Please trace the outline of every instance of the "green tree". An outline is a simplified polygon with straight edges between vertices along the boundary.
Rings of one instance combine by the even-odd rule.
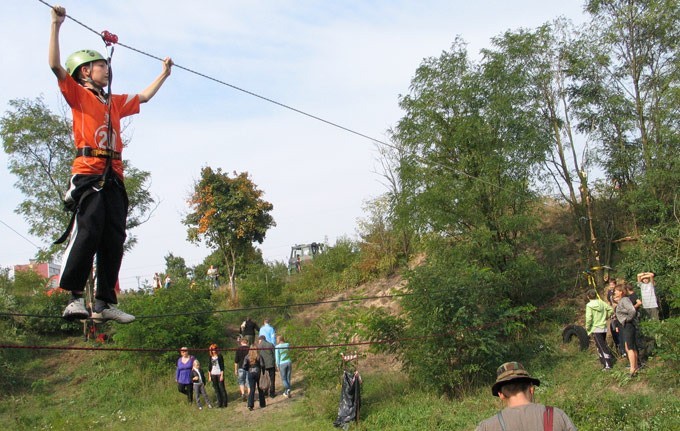
[[[493,248],[483,253],[497,269],[503,269],[506,244],[511,246],[520,240],[520,233],[536,221],[529,216],[536,196],[529,189],[533,171],[544,159],[549,143],[534,115],[526,108],[528,95],[518,91],[518,80],[515,71],[499,71],[490,65],[486,68],[475,66],[468,61],[464,43],[458,41],[438,59],[427,59],[418,69],[411,85],[411,94],[403,97],[400,104],[406,113],[399,123],[393,138],[407,153],[398,169],[403,188],[403,203],[408,209],[412,222],[420,233],[433,233],[435,237],[455,240],[464,235]]]
[[[469,384],[484,378],[491,363],[487,359],[496,360],[506,336],[514,327],[511,320],[507,327],[483,326],[502,317],[511,318],[545,299],[540,292],[549,275],[540,261],[542,256],[536,234],[538,225],[537,208],[540,204],[530,187],[537,171],[551,150],[550,129],[542,118],[534,112],[534,93],[525,91],[530,78],[520,66],[498,56],[488,57],[478,65],[469,61],[464,43],[457,39],[449,51],[436,58],[426,59],[416,72],[409,95],[402,97],[400,104],[405,112],[392,137],[404,154],[398,168],[403,195],[400,199],[418,232],[427,238],[427,262],[409,274],[409,287],[415,295],[404,301],[405,311],[410,320],[409,333],[442,334],[437,338],[404,346],[402,353],[413,375],[422,375],[434,363],[439,376],[427,380],[450,395],[456,395]],[[461,339],[449,332],[452,325],[460,329]],[[437,352],[434,359],[427,352]]]
[[[201,170],[201,179],[194,184],[194,189],[189,199],[190,212],[183,221],[188,228],[188,240],[192,242],[206,241],[209,246],[221,253],[224,265],[228,272],[230,293],[233,300],[237,299],[235,280],[239,258],[246,256],[262,256],[254,250],[253,243],[262,243],[269,228],[276,225],[270,213],[273,209],[273,205],[262,198],[263,192],[259,190],[249,177],[247,171],[239,174],[235,172],[233,178],[219,169],[215,171],[208,166]]]
[[[358,264],[361,272],[374,274],[378,276],[385,276],[391,274],[397,267],[399,263],[405,263],[408,256],[403,254],[402,242],[400,241],[403,237],[393,223],[394,217],[389,194],[384,194],[364,204],[364,212],[368,214],[366,218],[358,220],[358,229],[361,239],[361,256]]]
[[[187,266],[184,257],[176,256],[172,253],[168,253],[164,258],[166,263],[165,275],[168,275],[174,283],[180,280],[187,280],[191,271]]]
[[[576,129],[572,125],[573,109],[569,89],[573,82],[571,69],[572,59],[580,53],[578,33],[567,20],[559,19],[550,24],[545,24],[534,30],[509,31],[492,39],[493,48],[483,50],[485,61],[484,68],[496,74],[501,73],[513,77],[515,90],[529,96],[523,101],[526,105],[520,107],[526,117],[533,119],[528,125],[535,128],[535,133],[551,143],[544,166],[547,173],[544,182],[557,189],[562,199],[568,206],[572,215],[572,228],[579,231],[582,242],[582,259],[588,267],[601,265],[600,256],[601,245],[598,240],[593,211],[593,198],[588,181],[588,171],[595,165],[587,150],[583,152],[580,160]]]
[[[671,219],[680,181],[680,114],[677,109],[680,96],[677,90],[680,77],[680,57],[677,52],[680,45],[680,3],[675,0],[589,0],[585,8],[592,16],[593,32],[583,37],[596,41],[578,63],[579,81],[572,90],[579,103],[578,116],[581,128],[589,134],[599,146],[603,165],[611,182],[616,184],[620,199],[619,210],[629,215],[627,230],[637,232],[637,228]]]
[[[35,270],[27,269],[29,270],[15,271],[14,274],[14,280],[12,289],[10,292],[16,296],[28,296],[33,297],[36,293],[43,294],[47,291],[49,280],[39,274]]]
[[[10,100],[10,108],[0,120],[0,138],[3,142],[3,148],[9,159],[9,171],[17,177],[15,185],[23,194],[25,198],[15,211],[22,215],[30,226],[29,232],[51,243],[40,253],[39,260],[48,260],[60,251],[60,246],[52,245],[52,241],[61,235],[67,225],[70,214],[63,210],[63,197],[68,188],[71,171],[70,166],[74,156],[74,148],[70,123],[68,119],[52,113],[40,97],[34,100],[22,99]],[[148,189],[150,173],[126,165],[126,186],[130,203],[127,225],[128,232],[147,220],[154,206],[154,200],[151,196]],[[126,248],[128,249],[136,243],[136,237],[128,233]]]

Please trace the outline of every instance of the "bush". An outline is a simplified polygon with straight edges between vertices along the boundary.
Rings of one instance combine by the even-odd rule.
[[[27,333],[40,336],[55,334],[76,334],[83,330],[81,321],[69,322],[60,317],[68,301],[70,294],[58,288],[50,295],[41,292],[31,296],[24,296],[18,297],[19,307],[24,313],[38,316],[36,317],[25,317],[20,320],[20,328]]]
[[[313,261],[305,262],[300,273],[295,274],[289,278],[286,293],[295,297],[295,301],[309,301],[316,300],[357,285],[365,279],[365,274],[361,274],[356,265],[360,254],[355,243],[347,238],[342,238],[337,241],[335,246],[327,248],[325,252],[316,256]]]
[[[655,339],[655,355],[668,362],[668,365],[676,368],[680,367],[680,343],[677,342],[680,340],[680,317],[675,317],[660,321],[645,321],[641,324],[643,333]]]
[[[260,265],[252,266],[243,278],[239,279],[237,285],[239,296],[239,301],[242,306],[261,305],[265,305],[277,303],[283,292],[287,276],[287,269],[285,265],[281,263],[276,263],[271,265]]]
[[[622,257],[617,266],[617,273],[622,274],[628,281],[635,281],[638,273],[647,271],[655,273],[656,294],[664,315],[670,316],[675,315],[680,311],[680,256],[677,252],[680,248],[680,224],[676,223],[668,226],[660,226],[656,228],[647,230],[640,235],[638,240],[622,249]]]
[[[411,377],[428,384],[436,390],[452,397],[462,395],[478,384],[486,381],[513,346],[520,341],[537,305],[528,302],[534,293],[544,286],[530,277],[521,277],[516,274],[531,274],[531,267],[538,265],[531,259],[517,259],[506,267],[515,269],[502,272],[481,266],[471,261],[464,245],[453,249],[444,249],[409,274],[409,288],[412,294],[403,298],[406,321],[411,321],[405,332],[405,337],[423,337],[418,341],[403,343],[400,347],[400,352]]]
[[[177,359],[179,346],[187,346],[192,350],[208,348],[209,344],[222,338],[220,325],[214,314],[214,303],[211,299],[211,292],[209,288],[189,289],[181,280],[168,289],[160,289],[152,295],[145,293],[126,294],[122,299],[124,310],[138,317],[133,324],[116,326],[114,341],[121,347],[134,348],[161,349],[160,360],[151,362],[161,366],[165,363],[172,363]]]

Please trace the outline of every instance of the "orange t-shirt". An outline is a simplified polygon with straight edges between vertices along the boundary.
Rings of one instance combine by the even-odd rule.
[[[59,87],[64,97],[72,110],[74,139],[76,148],[90,147],[94,149],[111,149],[122,154],[123,146],[120,136],[120,119],[138,113],[140,109],[139,95],[111,95],[111,105],[112,145],[108,145],[108,106],[100,101],[91,91],[80,85],[69,75],[64,79],[58,81]],[[72,167],[72,174],[101,175],[106,167],[106,158],[80,156],[75,158]],[[122,179],[123,177],[123,165],[122,160],[112,160],[112,170]]]

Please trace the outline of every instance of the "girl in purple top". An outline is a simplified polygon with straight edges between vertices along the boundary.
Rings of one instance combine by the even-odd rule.
[[[189,355],[187,347],[182,347],[180,350],[181,357],[177,361],[176,380],[179,392],[187,395],[189,403],[192,403],[193,393],[193,384],[191,376],[191,372],[193,367],[193,363],[195,359],[194,356]]]

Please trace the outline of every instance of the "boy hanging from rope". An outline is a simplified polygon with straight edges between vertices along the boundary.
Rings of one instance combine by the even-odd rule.
[[[98,52],[91,50],[76,51],[67,58],[65,69],[60,63],[59,30],[66,17],[65,7],[54,6],[51,11],[51,33],[49,45],[49,64],[58,81],[59,88],[72,110],[74,140],[77,152],[72,167],[70,186],[64,199],[66,206],[75,212],[74,222],[70,228],[70,240],[64,256],[60,278],[60,287],[71,292],[71,298],[63,313],[65,320],[85,319],[90,317],[83,298],[83,292],[96,254],[97,283],[92,318],[100,321],[113,320],[120,323],[131,323],[135,317],[118,309],[115,288],[124,250],[128,201],[123,179],[123,164],[121,158],[123,146],[120,135],[120,119],[138,113],[141,103],[148,102],[156,93],[170,74],[173,63],[169,57],[164,60],[161,74],[140,94],[109,95],[105,90],[111,78],[110,63]]]

